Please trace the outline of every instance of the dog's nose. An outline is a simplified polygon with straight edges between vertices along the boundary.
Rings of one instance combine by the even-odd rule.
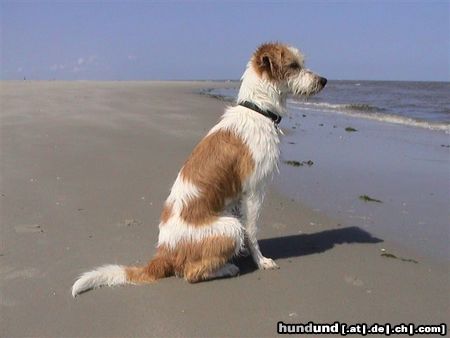
[[[323,77],[322,78],[321,76],[319,81],[322,87],[324,87],[326,85],[327,81],[327,79]]]

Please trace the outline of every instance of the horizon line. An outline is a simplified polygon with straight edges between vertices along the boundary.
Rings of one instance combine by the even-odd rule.
[[[105,80],[99,79],[25,79],[0,79],[0,81],[11,82],[25,82],[30,81],[53,82],[241,82],[241,79],[109,79]],[[330,81],[351,81],[380,82],[428,82],[449,83],[450,79],[448,80],[404,80],[370,79],[327,79]]]

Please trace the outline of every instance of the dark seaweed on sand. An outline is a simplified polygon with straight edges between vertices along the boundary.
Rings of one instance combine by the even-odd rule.
[[[358,130],[352,127],[347,127],[346,126],[345,131],[350,132],[355,132]]]
[[[288,161],[284,161],[284,163],[295,167],[305,166],[303,165],[311,166],[315,163],[314,162],[310,160],[306,161],[298,162],[300,161],[292,160],[286,160]]]
[[[404,262],[409,262],[413,263],[418,264],[418,261],[413,259],[398,257],[396,255],[389,253],[385,252],[380,254],[382,255],[380,256],[388,258],[398,259]]]
[[[360,198],[359,199],[365,202],[371,202],[384,203],[381,200],[375,199],[367,195],[362,195],[358,197]]]
[[[302,166],[302,165],[299,161],[293,160],[287,160],[289,161],[284,161],[284,163],[285,163],[292,166],[297,167]]]

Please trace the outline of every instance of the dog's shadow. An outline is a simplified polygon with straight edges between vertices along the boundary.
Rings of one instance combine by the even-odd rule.
[[[384,241],[357,227],[346,227],[337,229],[327,230],[311,234],[303,234],[259,240],[260,249],[264,256],[269,257],[275,260],[280,259],[298,257],[313,254],[321,253],[331,249],[337,244],[345,244],[362,243],[371,244],[383,242]],[[241,275],[255,271],[257,268],[251,257],[238,257],[235,262],[240,268]]]

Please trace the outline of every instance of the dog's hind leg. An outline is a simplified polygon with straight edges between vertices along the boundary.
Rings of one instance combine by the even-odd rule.
[[[229,276],[234,276],[240,271],[237,267],[231,264],[227,264],[232,257],[238,254],[243,245],[244,239],[244,232],[242,224],[238,218],[230,216],[222,216],[209,226],[202,229],[205,233],[202,239],[194,243],[187,245],[182,249],[177,252],[177,261],[183,262],[183,269],[182,274],[187,281],[193,283],[211,279]]]
[[[217,270],[211,273],[208,277],[208,279],[222,278],[227,277],[233,277],[238,275],[240,270],[237,266],[231,263],[226,263],[224,266]]]
[[[239,274],[239,268],[235,265],[230,263],[226,263],[219,268],[212,270],[210,266],[208,266],[203,263],[199,263],[197,264],[193,264],[187,267],[185,275],[186,280],[191,283],[195,283],[199,282],[213,279],[229,277],[233,277]]]
[[[205,239],[191,247],[191,249],[186,256],[186,261],[183,274],[185,279],[190,283],[194,283],[206,280],[230,276],[234,276],[240,271],[235,265],[226,263],[237,253],[238,241],[232,237],[220,236],[214,236]]]

